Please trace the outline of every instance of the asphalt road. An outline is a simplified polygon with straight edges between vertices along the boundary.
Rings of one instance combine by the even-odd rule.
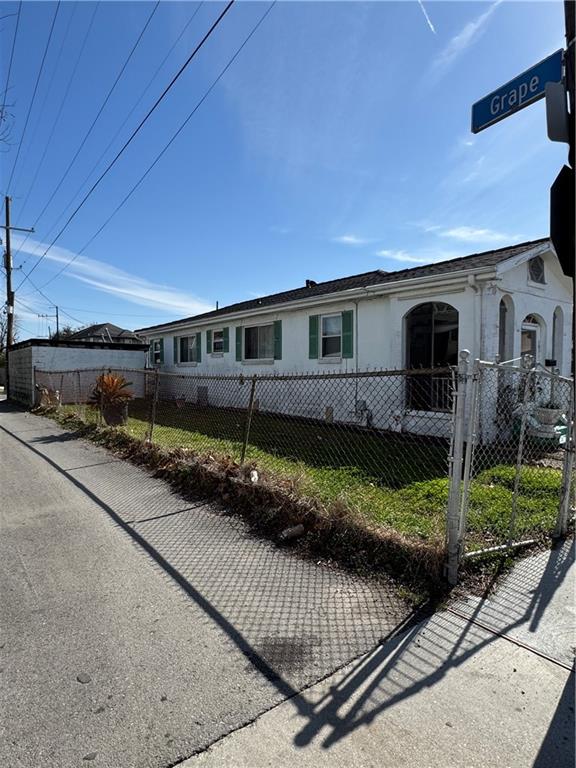
[[[48,420],[16,411],[0,402],[0,765],[9,768],[61,767],[91,765],[113,768],[164,768],[194,754],[368,650],[406,618],[408,609],[388,584],[365,581],[342,572],[302,560],[250,534],[243,522],[209,503],[183,501],[159,480],[85,441],[75,439]]]

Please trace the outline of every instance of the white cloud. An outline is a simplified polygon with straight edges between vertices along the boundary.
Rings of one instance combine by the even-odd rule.
[[[519,234],[509,234],[485,228],[478,228],[467,226],[461,226],[444,230],[438,232],[439,236],[466,242],[497,243],[503,242],[510,243],[520,238]]]
[[[213,310],[215,305],[193,295],[166,285],[154,283],[98,260],[75,254],[71,251],[60,247],[52,247],[46,256],[46,260],[62,265],[66,264],[73,258],[77,256],[67,269],[64,275],[90,286],[96,290],[112,295],[134,304],[162,310],[172,314],[191,315]],[[20,246],[22,252],[37,256],[44,252],[49,245],[29,238],[25,243],[22,238],[14,237],[15,247]]]
[[[370,241],[367,239],[359,237],[353,234],[346,234],[333,238],[333,242],[346,245],[358,246],[368,244]]]
[[[436,30],[425,8],[422,0],[418,0],[419,5],[421,9],[430,30],[435,34],[436,34]]]
[[[478,40],[485,30],[492,15],[498,6],[504,0],[496,0],[482,14],[472,21],[468,22],[459,33],[452,38],[432,63],[431,75],[437,79],[442,76],[451,68],[454,63],[466,50]]]
[[[415,253],[411,253],[404,250],[383,249],[376,252],[376,255],[385,259],[391,259],[398,262],[410,264],[422,265],[459,257],[461,254],[453,252],[432,250],[425,250]]]

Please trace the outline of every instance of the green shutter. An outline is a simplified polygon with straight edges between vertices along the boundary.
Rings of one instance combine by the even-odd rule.
[[[353,310],[342,312],[342,358],[353,358]]]
[[[309,317],[309,359],[318,359],[318,337],[319,315],[313,315]]]
[[[282,321],[277,319],[274,323],[274,359],[282,359]]]
[[[164,338],[160,338],[160,364],[164,364]]]
[[[243,330],[241,326],[236,326],[235,333],[236,361],[242,361],[242,332]]]
[[[223,352],[228,354],[229,350],[229,327],[224,327],[223,330]]]
[[[196,362],[200,363],[202,358],[201,345],[201,332],[197,332],[196,335]]]
[[[179,338],[174,336],[173,341],[173,362],[175,366],[179,361],[178,348],[179,342]]]
[[[212,330],[207,330],[206,333],[206,348],[207,354],[211,354],[212,352]]]

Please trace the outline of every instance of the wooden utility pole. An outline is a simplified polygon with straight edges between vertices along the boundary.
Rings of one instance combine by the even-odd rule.
[[[34,232],[34,228],[28,229],[16,227],[12,227],[10,221],[10,208],[11,198],[5,195],[5,225],[0,225],[5,231],[5,257],[4,264],[6,275],[6,297],[7,319],[6,358],[6,389],[7,397],[10,398],[10,383],[9,360],[10,349],[14,342],[14,292],[12,288],[12,265],[11,242],[11,230],[30,232]]]

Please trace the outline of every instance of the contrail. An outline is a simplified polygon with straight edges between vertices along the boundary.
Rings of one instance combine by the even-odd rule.
[[[434,26],[424,6],[423,1],[424,0],[418,0],[418,3],[423,13],[427,23],[432,33],[436,34],[436,31]]]

